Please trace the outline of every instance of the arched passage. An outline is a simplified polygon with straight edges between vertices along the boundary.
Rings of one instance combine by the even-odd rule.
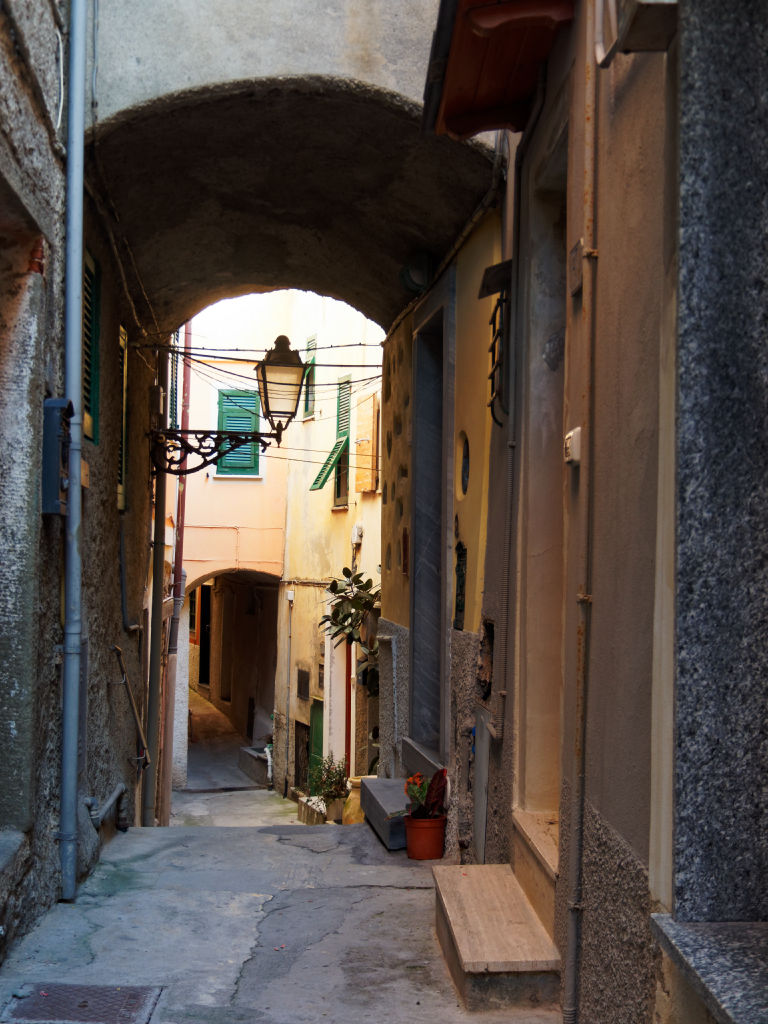
[[[123,265],[137,320],[147,332],[167,333],[209,303],[223,297],[263,289],[298,287],[343,299],[386,328],[413,296],[400,277],[402,268],[426,256],[437,266],[491,182],[491,165],[485,148],[421,135],[419,106],[395,93],[343,79],[314,77],[249,81],[167,97],[120,115],[95,129],[89,148],[91,182]]]

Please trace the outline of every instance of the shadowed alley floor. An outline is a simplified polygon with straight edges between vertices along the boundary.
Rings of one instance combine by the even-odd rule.
[[[56,983],[109,986],[155,986],[161,990],[155,1008],[129,1020],[154,1024],[301,1024],[323,1020],[341,1024],[386,1020],[391,1024],[474,1022],[478,1024],[557,1024],[561,1015],[543,1009],[466,1012],[458,1000],[434,934],[434,896],[431,863],[409,861],[404,851],[388,852],[367,825],[307,827],[296,823],[296,805],[271,791],[250,789],[233,792],[174,794],[174,828],[136,829],[115,837],[104,849],[97,870],[80,886],[76,903],[56,905],[25,938],[15,944],[0,971],[0,1021],[15,1019],[6,1015],[14,993],[31,993],[42,1000],[53,994]],[[225,753],[218,775],[212,750],[223,737],[207,746],[198,736],[200,761],[190,772],[190,781],[230,778],[231,760]],[[237,828],[178,824],[182,820],[237,823]],[[102,1016],[67,1017],[102,1024]],[[115,1017],[104,1017],[103,1024],[115,1024]]]

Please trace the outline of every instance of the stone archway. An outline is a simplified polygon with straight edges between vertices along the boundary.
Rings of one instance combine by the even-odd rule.
[[[90,181],[123,266],[135,318],[146,333],[166,335],[200,309],[222,297],[283,287],[297,287],[342,299],[386,328],[414,296],[403,281],[402,268],[424,260],[437,266],[491,184],[491,165],[485,147],[426,137],[420,131],[420,107],[401,95],[348,80],[318,77],[251,81],[161,98],[139,109],[124,111],[92,133],[89,149]]]

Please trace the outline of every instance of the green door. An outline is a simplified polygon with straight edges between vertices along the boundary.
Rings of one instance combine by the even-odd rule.
[[[323,756],[323,700],[313,699],[310,710],[309,764],[310,769],[321,764]],[[312,789],[310,789],[310,794],[315,795]]]

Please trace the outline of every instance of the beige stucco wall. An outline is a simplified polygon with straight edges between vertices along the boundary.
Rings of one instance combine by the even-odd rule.
[[[353,566],[379,585],[381,558],[381,489],[358,491],[358,486],[372,484],[367,474],[366,445],[373,443],[374,413],[380,398],[381,330],[356,311],[332,300],[306,296],[296,311],[296,344],[306,356],[306,343],[311,337],[316,341],[315,400],[313,413],[300,416],[288,431],[278,457],[284,460],[286,485],[286,519],[284,573],[278,603],[278,644],[275,689],[275,778],[278,789],[283,786],[286,757],[286,713],[289,719],[287,757],[289,784],[294,782],[296,722],[309,726],[312,700],[323,700],[323,750],[340,760],[345,752],[345,649],[332,647],[318,625],[326,609],[325,588],[332,577],[340,577],[344,566]],[[351,377],[349,493],[346,505],[334,506],[334,473],[320,490],[309,489],[336,441],[338,380]],[[297,697],[297,673],[300,668],[310,673],[310,699]],[[325,684],[319,686],[321,665]],[[353,724],[356,709],[351,707]]]
[[[485,269],[499,261],[501,244],[499,215],[492,213],[475,230],[457,256],[456,265],[456,336],[455,375],[454,514],[458,523],[460,540],[468,547],[464,630],[476,633],[480,627],[484,582],[485,550],[487,536],[488,458],[491,418],[488,408],[491,329],[489,324],[496,296],[478,300],[478,293]],[[466,494],[462,493],[461,474],[463,434],[469,441],[470,464],[469,481]],[[455,592],[456,578],[452,581]]]

